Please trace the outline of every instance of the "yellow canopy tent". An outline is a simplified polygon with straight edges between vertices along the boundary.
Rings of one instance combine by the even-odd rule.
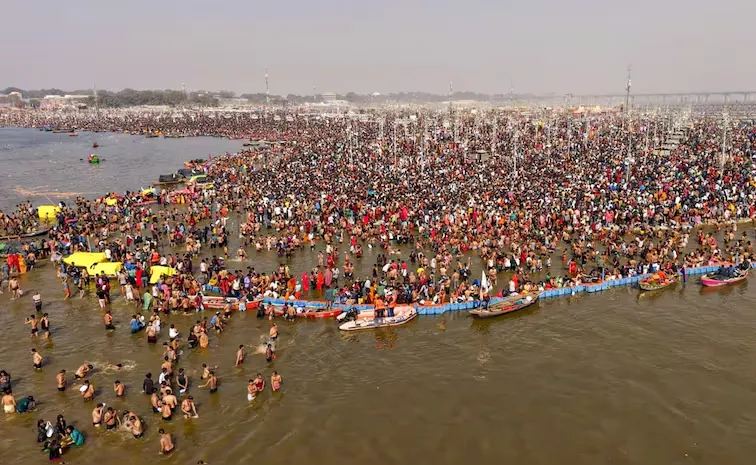
[[[171,267],[165,266],[152,266],[150,269],[150,284],[154,284],[158,282],[159,279],[163,276],[171,277],[177,274],[179,272]]]
[[[61,209],[57,206],[53,205],[42,205],[37,208],[39,218],[43,220],[55,220],[57,213],[59,213]]]
[[[106,199],[105,200],[105,204],[108,206],[113,206],[117,204],[119,199],[111,197]]]
[[[64,263],[71,265],[74,265],[78,267],[90,268],[92,265],[106,261],[106,257],[105,253],[76,252],[63,259]]]
[[[114,277],[123,267],[123,262],[103,262],[91,265],[88,269],[89,274],[93,276],[99,275],[102,273],[109,277]]]

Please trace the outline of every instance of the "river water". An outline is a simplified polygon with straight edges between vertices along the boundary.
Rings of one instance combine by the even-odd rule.
[[[106,334],[95,298],[62,300],[62,289],[49,263],[20,280],[28,295],[16,302],[0,294],[0,368],[13,374],[15,396],[35,395],[39,411],[28,415],[4,415],[0,421],[2,463],[40,463],[46,460],[34,440],[37,418],[52,420],[61,412],[87,436],[86,446],[66,453],[66,462],[89,465],[112,459],[121,464],[195,464],[201,458],[213,464],[261,461],[270,465],[299,463],[332,464],[476,463],[481,464],[750,464],[756,438],[756,376],[755,311],[756,291],[748,284],[706,292],[693,280],[655,294],[641,294],[634,288],[613,288],[604,292],[544,301],[520,313],[486,321],[474,321],[462,313],[420,317],[406,326],[373,332],[341,335],[335,321],[282,321],[276,361],[269,365],[252,349],[242,369],[233,368],[238,344],[258,345],[266,336],[271,323],[257,320],[254,314],[235,314],[226,332],[211,336],[211,348],[205,352],[186,350],[179,365],[190,373],[190,389],[199,410],[199,419],[163,422],[150,410],[148,398],[139,393],[144,372],[159,373],[160,348],[148,346],[143,336],[130,336],[127,323],[134,309],[113,292],[117,331]],[[5,208],[27,198],[16,191],[101,193],[145,186],[158,174],[172,172],[185,160],[240,148],[238,141],[215,139],[161,140],[119,135],[83,134],[77,138],[15,129],[0,130],[0,192]],[[92,377],[99,402],[137,412],[146,422],[146,437],[137,441],[125,433],[107,433],[91,427],[91,409],[73,388],[62,394],[55,390],[55,373],[64,367],[70,375],[82,362],[124,364],[124,371],[97,370]],[[34,311],[28,292],[40,289],[53,326],[52,342],[30,341],[23,319]],[[246,401],[246,383],[259,371],[267,380],[275,369],[285,378],[281,393],[267,391],[252,403]],[[197,387],[201,363],[216,365],[221,384],[215,395]],[[157,428],[172,432],[178,449],[172,456],[158,458]],[[98,166],[79,164],[95,139],[103,146],[97,151],[107,161]],[[272,270],[279,260],[273,253],[250,254],[256,269]],[[308,252],[294,257],[291,268],[298,273],[313,266],[315,255]],[[195,317],[174,315],[164,320],[164,328],[173,323],[185,333]],[[36,347],[47,358],[42,371],[33,371],[29,348]],[[116,378],[127,385],[126,399],[115,399],[111,385]],[[372,252],[366,249],[365,263],[373,263]],[[31,197],[35,204],[48,203],[44,198]]]

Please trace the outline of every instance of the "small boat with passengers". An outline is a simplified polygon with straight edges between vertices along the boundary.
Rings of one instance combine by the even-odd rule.
[[[376,310],[367,310],[359,311],[351,310],[338,316],[339,321],[349,320],[339,325],[339,329],[345,331],[354,331],[398,326],[406,324],[417,316],[417,311],[412,306],[398,306],[393,309],[393,315],[386,314],[382,316],[376,316]]]
[[[639,288],[643,291],[655,291],[667,288],[679,282],[679,275],[675,274],[671,276],[660,270],[659,272],[655,273],[650,276],[639,281]]]
[[[733,266],[727,266],[729,267],[722,266],[715,274],[705,275],[701,278],[701,285],[708,287],[716,287],[733,284],[746,280],[748,275],[749,270]]]
[[[485,308],[480,307],[469,311],[470,315],[477,318],[490,318],[518,311],[535,304],[541,294],[538,292],[532,292],[509,296],[503,300],[490,305]]]

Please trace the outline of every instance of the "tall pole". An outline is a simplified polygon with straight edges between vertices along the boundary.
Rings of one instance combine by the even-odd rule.
[[[393,125],[394,132],[393,137],[393,143],[394,161],[395,166],[397,163],[397,159],[396,134],[396,130],[397,124],[396,120],[394,120]]]
[[[518,137],[517,128],[513,127],[514,134],[513,138],[514,142],[513,147],[513,159],[514,169],[515,175],[517,172],[517,153]]]
[[[494,157],[496,153],[497,137],[497,133],[498,119],[494,117],[493,124],[492,136],[491,145],[491,157]]]
[[[265,79],[266,99],[266,110],[269,105],[269,92],[268,73],[268,69],[269,68],[265,67]]]
[[[317,102],[316,101],[316,88],[317,87],[313,86],[313,103]]]
[[[450,81],[449,84],[449,116],[451,122],[453,111],[452,98],[453,92],[452,81]]]
[[[726,110],[726,106],[723,112],[723,120],[722,125],[723,123],[722,144],[721,150],[720,171],[720,177],[723,177],[723,173],[726,160],[726,142],[727,130],[728,116]]]
[[[96,83],[93,87],[94,98],[95,108],[96,112],[99,113],[98,96],[97,92]]]
[[[628,66],[628,71],[626,85],[625,111],[626,113],[629,112],[629,99],[631,87],[631,65]]]

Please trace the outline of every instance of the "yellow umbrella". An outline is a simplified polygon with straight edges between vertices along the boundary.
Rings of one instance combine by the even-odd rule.
[[[150,269],[150,283],[153,284],[157,283],[159,279],[163,276],[171,277],[175,275],[179,272],[171,267],[165,266],[152,266]]]
[[[114,277],[123,267],[123,262],[103,262],[94,264],[89,267],[89,274],[94,276],[99,275],[102,273],[109,277]]]
[[[77,252],[73,254],[68,256],[63,259],[64,263],[71,265],[74,265],[78,267],[90,268],[92,265],[106,261],[106,255],[103,253]]]
[[[56,215],[62,210],[58,206],[52,205],[42,205],[37,208],[39,218],[45,220],[52,220],[56,218]]]

